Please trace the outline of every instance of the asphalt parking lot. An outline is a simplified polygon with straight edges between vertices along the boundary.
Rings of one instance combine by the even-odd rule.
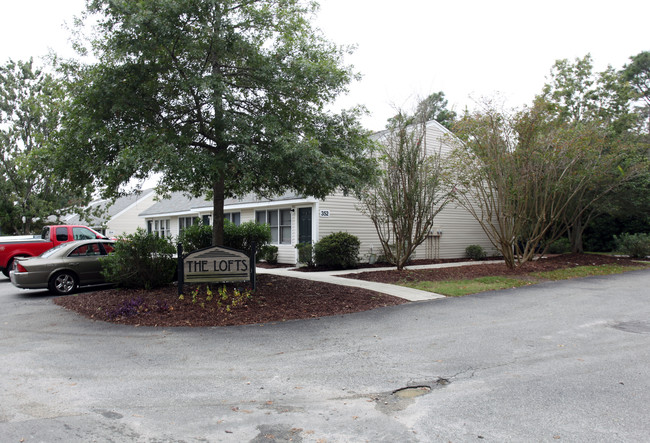
[[[647,441],[650,431],[650,271],[636,271],[627,274],[550,283],[459,298],[424,301],[345,316],[228,328],[135,328],[90,321],[53,305],[48,292],[19,290],[0,278],[0,393],[0,441],[5,442],[292,442],[569,441]]]

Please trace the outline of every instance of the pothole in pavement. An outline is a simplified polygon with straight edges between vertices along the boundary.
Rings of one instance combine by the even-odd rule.
[[[644,321],[629,321],[625,322],[620,322],[613,325],[612,327],[621,331],[634,333],[641,334],[650,334],[650,322]]]
[[[432,382],[414,383],[402,388],[397,389],[388,393],[379,394],[372,397],[376,404],[377,409],[387,414],[393,412],[403,410],[415,402],[417,398],[429,394],[432,390],[444,387],[452,383],[447,379],[443,378],[439,378]]]
[[[399,389],[393,392],[392,395],[404,399],[408,399],[418,397],[427,394],[431,391],[431,387],[427,386],[415,386],[409,387]]]

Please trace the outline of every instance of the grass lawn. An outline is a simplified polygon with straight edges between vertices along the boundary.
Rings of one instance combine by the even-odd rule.
[[[462,296],[475,293],[487,291],[519,287],[533,283],[520,279],[497,276],[488,276],[486,277],[480,277],[473,279],[454,280],[442,281],[421,281],[417,282],[399,283],[403,286],[436,293],[448,296]]]
[[[514,288],[546,281],[553,281],[592,276],[618,274],[630,271],[648,268],[642,265],[636,267],[622,266],[615,264],[592,266],[580,266],[543,272],[532,272],[515,278],[499,276],[490,276],[459,280],[431,281],[401,282],[400,285],[416,289],[433,292],[447,296],[460,296],[494,290]]]

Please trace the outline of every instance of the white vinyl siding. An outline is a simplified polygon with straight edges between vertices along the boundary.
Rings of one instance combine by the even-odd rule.
[[[152,192],[141,199],[118,214],[114,215],[108,220],[106,228],[106,234],[110,237],[126,234],[130,234],[135,233],[137,229],[146,227],[144,219],[139,217],[139,214],[153,205],[154,201],[155,193]]]
[[[318,210],[314,212],[313,216],[317,218],[318,232],[313,232],[313,239],[315,243],[324,237],[335,232],[343,231],[358,237],[361,243],[360,254],[361,261],[367,261],[371,251],[378,255],[382,255],[382,250],[380,242],[373,224],[370,218],[357,209],[360,203],[356,198],[349,196],[344,196],[340,191],[327,197],[326,199],[319,203]],[[324,210],[329,211],[329,217],[321,217],[320,214]]]
[[[452,203],[437,215],[434,221],[434,230],[442,229],[442,235],[429,237],[416,251],[415,258],[420,259],[449,258],[460,258],[464,257],[466,247],[471,244],[481,245],[490,254],[496,253],[494,248],[476,220],[465,210]],[[319,229],[318,236],[314,236],[314,240],[318,241],[325,236],[335,232],[343,231],[359,237],[361,242],[360,255],[362,261],[366,261],[371,251],[378,256],[383,254],[381,243],[371,220],[358,209],[359,201],[352,197],[337,193],[328,197],[319,204],[319,212],[314,216],[319,216],[320,210],[330,210],[330,217],[320,217],[318,221]]]

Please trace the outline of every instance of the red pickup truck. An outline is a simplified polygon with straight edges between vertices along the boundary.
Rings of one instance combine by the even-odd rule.
[[[75,240],[94,239],[96,238],[103,239],[107,238],[99,233],[85,226],[73,225],[54,225],[52,226],[45,226],[40,237],[36,236],[30,239],[11,239],[3,240],[0,236],[0,269],[5,276],[9,276],[9,272],[13,264],[14,258],[21,257],[37,256],[46,251],[62,243]]]

